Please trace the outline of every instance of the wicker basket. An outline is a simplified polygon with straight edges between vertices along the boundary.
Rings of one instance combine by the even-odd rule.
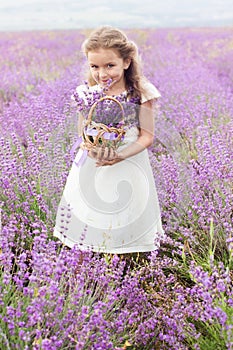
[[[94,103],[91,107],[84,125],[83,134],[83,139],[84,143],[89,150],[92,147],[98,146],[105,147],[111,147],[115,149],[119,146],[124,138],[125,131],[124,128],[124,110],[122,104],[118,100],[111,96],[104,96]],[[114,101],[120,108],[121,115],[121,119],[120,119],[117,127],[113,126],[110,126],[100,122],[95,122],[93,119],[93,114],[99,103],[106,100]]]

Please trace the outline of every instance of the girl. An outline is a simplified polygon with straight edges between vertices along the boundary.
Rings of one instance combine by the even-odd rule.
[[[149,252],[156,249],[163,234],[158,200],[151,167],[149,161],[147,148],[152,145],[154,132],[153,117],[153,104],[160,96],[158,90],[141,74],[137,47],[122,31],[108,26],[104,26],[91,33],[90,37],[82,44],[89,66],[89,72],[88,85],[82,85],[78,86],[73,97],[77,102],[80,111],[78,123],[79,134],[82,135],[83,123],[85,119],[85,113],[98,96],[106,95],[115,97],[120,101],[135,103],[140,109],[140,113],[136,113],[138,108],[134,109],[135,113],[130,115],[123,144],[115,150],[104,147],[87,148],[88,156],[82,165],[76,166],[85,149],[86,145],[82,144],[70,171],[58,210],[54,235],[70,248],[76,245],[82,250],[90,250],[94,252],[121,254],[139,252]]]

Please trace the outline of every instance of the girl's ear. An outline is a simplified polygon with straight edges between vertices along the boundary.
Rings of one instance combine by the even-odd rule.
[[[124,68],[126,71],[129,67],[131,62],[131,60],[132,59],[128,58],[124,60]]]

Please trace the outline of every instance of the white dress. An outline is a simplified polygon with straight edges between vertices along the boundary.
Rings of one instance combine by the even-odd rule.
[[[94,159],[88,157],[80,167],[75,164],[83,151],[79,149],[67,179],[63,194],[58,208],[54,236],[59,238],[64,244],[70,247],[77,245],[82,250],[89,250],[97,252],[115,253],[148,252],[158,248],[163,232],[159,204],[154,180],[147,149],[118,163],[111,166],[96,167]],[[127,130],[122,148],[137,140],[139,131],[135,125]],[[147,88],[148,92],[147,97],[143,96],[140,102],[159,97],[159,91],[149,82]],[[77,91],[84,90],[86,86],[78,86]]]

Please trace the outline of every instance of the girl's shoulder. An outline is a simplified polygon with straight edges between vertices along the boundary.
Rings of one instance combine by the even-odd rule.
[[[157,88],[150,82],[146,80],[145,79],[142,83],[142,90],[141,99],[141,103],[143,103],[147,101],[161,97],[161,95]]]

